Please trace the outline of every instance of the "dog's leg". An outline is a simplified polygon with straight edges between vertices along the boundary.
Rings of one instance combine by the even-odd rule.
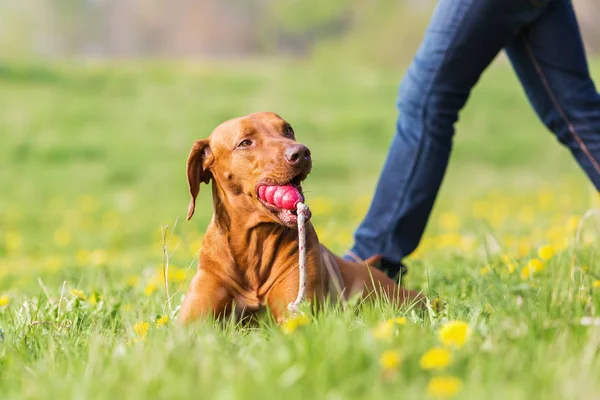
[[[210,316],[221,317],[228,312],[233,300],[233,296],[227,290],[217,277],[200,269],[193,278],[186,294],[178,315],[177,322],[180,325],[186,325],[187,323],[200,318],[205,318]]]
[[[282,323],[285,319],[288,312],[288,304],[294,301],[298,295],[299,283],[299,277],[297,272],[289,275],[284,279],[274,285],[269,291],[265,299],[270,312],[278,323]],[[306,292],[306,301],[311,302],[315,300],[319,302],[324,298],[324,291],[322,287],[320,276],[315,269],[308,269]]]

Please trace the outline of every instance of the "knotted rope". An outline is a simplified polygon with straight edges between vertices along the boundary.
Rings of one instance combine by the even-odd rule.
[[[296,207],[297,211],[297,215],[299,250],[299,286],[297,298],[294,302],[288,304],[288,310],[293,314],[299,312],[299,305],[306,299],[306,280],[307,276],[306,267],[306,240],[305,223],[308,213],[308,206],[299,201]]]

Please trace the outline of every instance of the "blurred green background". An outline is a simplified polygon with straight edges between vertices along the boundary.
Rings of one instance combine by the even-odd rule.
[[[183,166],[193,140],[207,136],[222,120],[260,110],[274,110],[292,123],[299,137],[314,153],[314,170],[305,186],[323,241],[339,253],[351,245],[351,235],[366,210],[391,139],[396,118],[395,99],[397,86],[421,39],[434,3],[430,1],[216,1],[58,0],[54,2],[6,0],[0,6],[3,19],[0,28],[0,130],[2,137],[0,156],[0,275],[5,288],[31,281],[40,273],[48,273],[53,280],[83,279],[79,269],[92,265],[120,271],[137,271],[158,265],[162,256],[160,228],[185,216],[188,198]],[[566,197],[559,212],[579,215],[593,205],[591,186],[569,154],[537,120],[503,53],[481,79],[460,118],[451,165],[433,216],[448,210],[466,216],[477,201],[493,191],[521,196],[515,207],[523,206],[542,189]],[[203,189],[195,220],[177,225],[177,239],[182,248],[174,254],[177,265],[186,266],[192,261],[212,211],[209,190]],[[594,1],[575,1],[591,57],[594,78],[600,75],[600,66],[593,55],[600,37],[589,17],[600,8]],[[436,233],[437,226],[432,223],[427,232]]]

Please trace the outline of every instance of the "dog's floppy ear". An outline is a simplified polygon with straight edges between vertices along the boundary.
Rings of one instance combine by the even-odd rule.
[[[194,213],[196,199],[199,192],[199,187],[201,182],[208,184],[211,178],[211,174],[208,168],[212,164],[213,158],[208,139],[195,140],[191,150],[186,165],[188,185],[191,198],[188,208],[187,220],[190,220]]]

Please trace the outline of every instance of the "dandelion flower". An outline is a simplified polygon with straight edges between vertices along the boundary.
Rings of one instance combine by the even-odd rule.
[[[96,197],[89,195],[83,195],[78,198],[80,205],[81,209],[86,213],[90,214],[94,213],[98,210],[100,205],[99,201]]]
[[[139,321],[133,325],[133,329],[137,336],[139,336],[143,341],[146,337],[149,329],[149,323],[144,321]]]
[[[301,314],[287,319],[282,325],[281,328],[284,334],[290,334],[294,332],[298,327],[307,325],[311,322],[307,315]]]
[[[529,261],[526,266],[522,269],[521,274],[522,279],[526,279],[530,277],[535,273],[543,271],[544,267],[544,265],[542,261],[536,258],[534,258]]]
[[[170,266],[169,268],[168,275],[169,281],[175,283],[182,282],[185,280],[187,272],[185,269],[178,268],[174,266]]]
[[[514,264],[509,262],[510,263],[505,264],[506,273],[511,274],[516,270],[516,268]]]
[[[438,313],[442,311],[444,304],[444,302],[439,298],[434,298],[431,303],[431,306],[434,311]]]
[[[70,293],[76,298],[80,300],[85,301],[86,299],[84,292],[78,289],[71,289]]]
[[[62,227],[60,228],[59,228],[54,232],[53,237],[54,241],[58,246],[63,247],[67,246],[71,241],[71,234],[66,228]]]
[[[531,250],[531,243],[528,239],[522,238],[518,240],[517,249],[519,256],[526,256]]]
[[[422,355],[419,361],[420,367],[425,370],[440,370],[446,368],[452,361],[452,357],[451,352],[447,349],[439,347],[434,347]]]
[[[570,216],[567,220],[566,226],[569,232],[573,232],[577,229],[579,222],[579,217],[574,215],[572,216]]]
[[[157,285],[155,283],[151,282],[147,284],[144,290],[144,294],[147,296],[151,296],[157,289]]]
[[[88,300],[90,304],[95,305],[100,301],[102,300],[102,295],[99,293],[95,291],[89,296],[89,300]]]
[[[590,271],[590,267],[587,265],[585,265],[581,267],[583,271],[584,272],[588,272]]]
[[[165,326],[168,322],[169,321],[169,317],[166,315],[162,315],[155,320],[156,327],[160,327]]]
[[[135,275],[130,275],[132,276],[127,277],[126,281],[126,285],[129,287],[136,287],[138,284],[140,279],[139,276]]]
[[[400,326],[406,325],[407,321],[408,320],[404,317],[395,317],[394,319],[393,317],[393,322],[398,325],[402,325]]]
[[[379,361],[382,368],[388,370],[392,370],[398,368],[402,362],[402,358],[399,352],[394,350],[385,350],[381,355]]]
[[[468,323],[461,321],[450,321],[443,325],[440,330],[439,334],[439,338],[443,345],[456,348],[461,348],[466,342],[470,334],[470,327]]]
[[[13,231],[8,231],[5,235],[5,245],[8,251],[13,251],[17,250],[21,247],[22,243],[22,238],[19,232]]]
[[[550,245],[543,245],[545,246],[541,246],[538,250],[538,255],[540,259],[544,260],[548,260],[553,257],[554,253],[555,253],[554,248]]]
[[[7,295],[0,295],[0,307],[5,307],[9,304],[10,300],[10,297]]]
[[[393,320],[388,320],[386,321],[381,323],[374,328],[372,332],[373,336],[377,339],[381,339],[382,340],[391,338],[393,334],[394,322]]]
[[[315,215],[326,215],[331,214],[334,208],[334,204],[329,198],[323,197],[316,197],[311,199],[311,211],[315,213]]]
[[[595,280],[592,284],[592,288],[596,289],[600,289],[600,280]]]
[[[489,274],[492,270],[490,266],[488,265],[487,265],[483,267],[479,270],[481,276],[485,276]]]
[[[432,396],[441,398],[445,398],[454,396],[459,393],[462,388],[463,384],[459,378],[451,376],[437,376],[430,379],[427,388],[427,392]]]
[[[439,219],[439,223],[442,228],[447,231],[453,231],[457,230],[460,226],[460,219],[455,213],[451,212],[445,212],[440,215]]]
[[[91,252],[90,256],[90,260],[92,264],[99,266],[104,265],[108,262],[108,257],[106,251],[105,251],[101,249],[96,249]]]
[[[80,249],[76,254],[76,259],[77,263],[81,265],[85,265],[89,264],[91,259],[91,255],[90,251],[85,249]]]

